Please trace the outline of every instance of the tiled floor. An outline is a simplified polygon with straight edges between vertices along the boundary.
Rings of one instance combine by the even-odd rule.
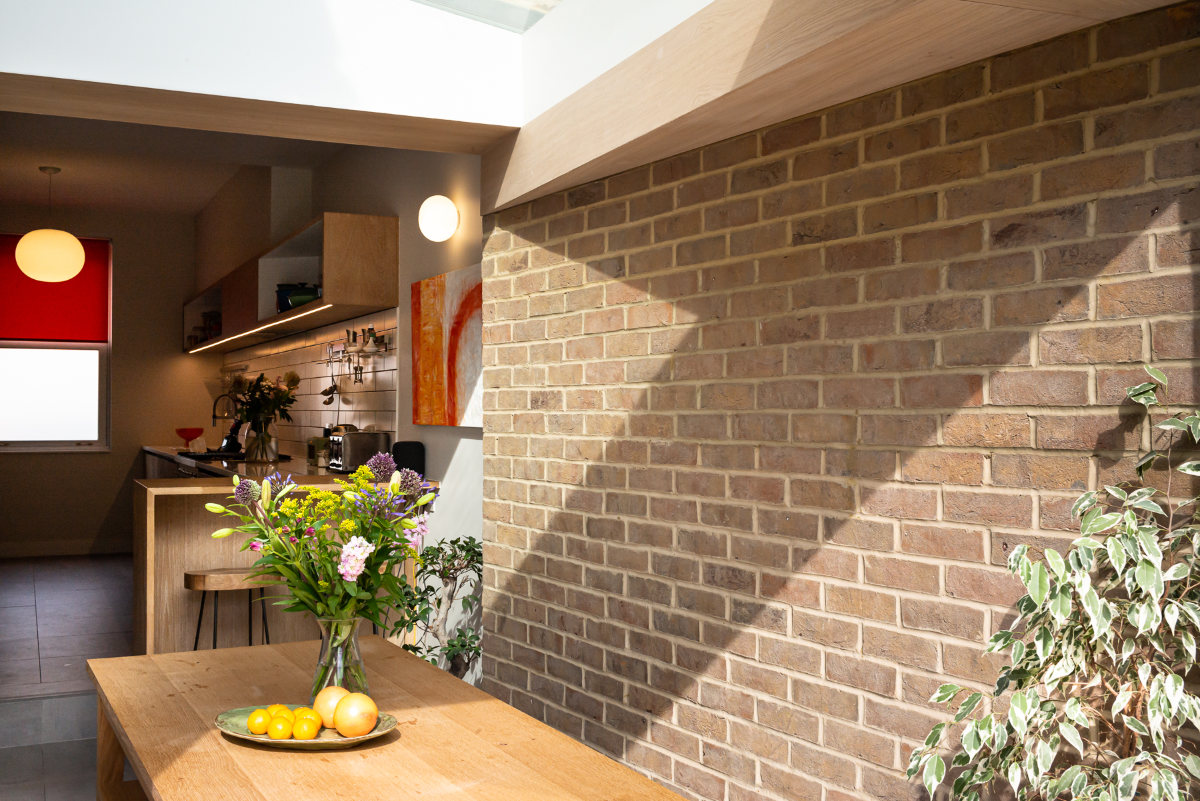
[[[0,801],[78,801],[95,799],[96,698],[86,674],[87,658],[132,654],[132,562],[129,556],[105,556],[8,560],[0,560]]]
[[[0,560],[0,699],[53,695],[91,690],[85,667],[87,658],[125,655],[132,652],[132,559],[126,555],[8,560]]]

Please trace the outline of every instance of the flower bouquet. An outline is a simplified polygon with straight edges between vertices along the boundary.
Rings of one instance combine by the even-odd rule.
[[[357,647],[357,625],[365,618],[386,631],[390,613],[410,607],[415,591],[402,571],[403,562],[419,553],[436,491],[413,470],[397,470],[390,455],[379,453],[345,480],[337,480],[342,492],[300,486],[276,472],[259,483],[235,477],[231,505],[206,504],[208,511],[238,519],[239,524],[213,532],[213,538],[225,538],[237,532],[246,536],[242,548],[258,553],[254,578],[277,580],[290,592],[276,603],[289,611],[309,611],[317,618],[322,630],[322,651],[314,679],[313,696],[327,685],[341,686],[353,692],[366,692],[366,681]]]
[[[289,371],[282,377],[277,377],[274,382],[267,381],[262,373],[253,381],[241,376],[235,377],[231,392],[237,403],[239,420],[249,424],[250,431],[247,436],[246,447],[246,460],[251,461],[272,461],[278,458],[278,445],[269,429],[276,419],[292,420],[288,410],[296,401],[295,391],[300,384],[300,377],[293,371]]]

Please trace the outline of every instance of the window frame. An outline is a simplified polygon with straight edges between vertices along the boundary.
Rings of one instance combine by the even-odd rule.
[[[111,451],[111,342],[67,342],[20,340],[0,340],[0,350],[85,350],[98,352],[97,435],[96,440],[0,440],[0,453],[40,453],[85,452],[106,453]],[[21,387],[25,389],[34,386],[34,382],[30,382]]]

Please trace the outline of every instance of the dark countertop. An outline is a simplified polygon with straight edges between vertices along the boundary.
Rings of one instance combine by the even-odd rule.
[[[144,446],[142,451],[168,459],[195,470],[202,475],[218,477],[231,477],[236,474],[244,478],[261,479],[277,471],[286,476],[290,474],[297,483],[305,483],[305,479],[324,477],[345,477],[345,474],[325,468],[311,467],[305,460],[294,458],[288,461],[275,462],[217,461],[195,460],[178,455],[186,448],[175,446]]]

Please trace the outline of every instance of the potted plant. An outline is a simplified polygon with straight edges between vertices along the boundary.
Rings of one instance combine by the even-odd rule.
[[[1081,520],[1081,534],[1065,556],[1046,548],[1043,560],[1032,559],[1026,545],[1015,548],[1007,564],[1028,589],[1016,606],[1018,617],[1013,629],[997,632],[989,641],[988,652],[1009,652],[1011,662],[1000,671],[989,710],[982,694],[953,684],[942,684],[931,700],[955,707],[954,719],[937,725],[910,758],[908,777],[920,776],[931,796],[947,776],[942,743],[953,730],[959,750],[952,760],[950,797],[975,801],[993,792],[1009,790],[1021,801],[1085,800],[1092,801],[1179,801],[1196,798],[1200,769],[1196,740],[1183,736],[1185,728],[1200,728],[1200,698],[1185,686],[1185,676],[1195,668],[1200,627],[1200,524],[1194,498],[1179,502],[1170,477],[1177,473],[1200,477],[1200,461],[1183,461],[1172,455],[1175,446],[1200,443],[1200,411],[1161,416],[1154,428],[1153,449],[1134,465],[1141,485],[1148,467],[1166,467],[1166,487],[1122,485],[1084,493],[1072,510]],[[1166,400],[1167,379],[1161,371],[1147,366],[1151,381],[1127,389],[1128,397],[1149,411],[1160,405],[1159,390]]]
[[[295,391],[301,381],[298,374],[289,370],[282,378],[277,377],[274,382],[268,382],[262,373],[252,381],[240,376],[235,378],[230,392],[237,404],[237,415],[239,420],[249,425],[245,448],[245,460],[258,462],[277,460],[279,455],[277,439],[271,430],[276,419],[292,420],[288,410],[296,401]]]

